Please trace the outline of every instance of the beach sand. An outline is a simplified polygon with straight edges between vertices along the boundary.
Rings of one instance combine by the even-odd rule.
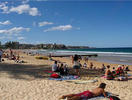
[[[94,83],[81,84],[77,84],[64,81],[60,81],[48,80],[48,76],[49,77],[44,71],[45,70],[51,70],[51,66],[53,63],[52,61],[46,60],[36,60],[34,56],[30,56],[22,53],[20,55],[22,60],[23,60],[27,63],[18,64],[13,61],[12,61],[5,59],[5,61],[1,63],[0,64],[0,100],[58,100],[59,97],[63,95],[82,92],[86,90],[91,90],[96,87],[102,82],[106,83],[107,85],[105,90],[112,93],[119,95],[119,98],[121,98],[121,100],[132,100],[132,80],[124,81],[119,81],[107,80],[99,77],[95,77],[99,75],[96,75],[90,78],[89,74],[87,77],[81,77],[82,80],[95,79],[95,78],[99,81]],[[88,61],[90,62],[88,63],[93,62],[94,66],[99,67],[101,67],[102,63],[103,63],[106,65],[116,66],[119,64],[112,64],[102,62],[92,61]],[[63,62],[65,62],[70,66],[72,66],[70,58],[55,58],[53,59],[59,60]],[[82,65],[84,61],[81,61]],[[132,66],[130,66],[131,67],[132,69]]]

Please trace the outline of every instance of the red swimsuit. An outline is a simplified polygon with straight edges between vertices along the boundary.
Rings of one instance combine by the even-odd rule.
[[[76,95],[76,96],[80,96],[82,98],[80,99],[85,99],[92,98],[93,97],[93,93],[89,91],[84,91],[84,92],[77,94]]]

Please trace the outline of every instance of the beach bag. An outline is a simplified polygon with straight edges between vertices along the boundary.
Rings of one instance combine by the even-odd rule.
[[[55,72],[53,75],[52,73],[50,77],[53,78],[59,78],[61,77],[57,74]]]
[[[110,100],[120,100],[118,97],[114,96],[110,96]]]

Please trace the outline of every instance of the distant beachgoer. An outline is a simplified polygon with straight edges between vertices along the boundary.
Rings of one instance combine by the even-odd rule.
[[[130,71],[129,66],[126,66],[125,71]]]
[[[114,68],[113,66],[112,73],[113,75],[116,74],[115,66]]]
[[[88,58],[89,60],[88,56],[86,57],[84,57],[85,64],[86,62],[88,65]]]
[[[12,60],[16,60],[16,56],[14,54],[11,59]]]
[[[106,70],[105,75],[108,80],[110,80],[114,79],[112,72],[110,70],[110,65],[107,65],[107,69]]]
[[[73,61],[74,59],[74,63],[73,68],[74,68],[76,73],[77,73],[78,76],[80,76],[80,74],[79,70],[81,66],[80,65],[79,60],[78,62],[79,58],[78,55],[75,55]]]
[[[104,72],[106,69],[105,65],[103,63],[102,66],[101,70]]]
[[[52,66],[52,71],[56,72],[57,70],[57,62],[56,60]]]
[[[3,53],[2,49],[0,49],[0,63],[2,61],[2,57]]]
[[[58,69],[60,73],[60,75],[64,75],[64,68],[63,63],[62,63],[59,69]]]
[[[67,98],[69,100],[85,100],[86,98],[86,100],[90,98],[96,97],[97,96],[104,95],[104,97],[107,97],[106,93],[104,89],[105,89],[106,85],[105,83],[101,83],[99,87],[96,88],[91,91],[88,90],[77,94],[71,94],[62,96],[60,99],[64,99]]]
[[[116,71],[116,75],[117,75],[121,76],[125,74],[123,69],[121,65],[118,65],[118,67]]]
[[[73,60],[74,62],[79,60],[79,56],[77,55],[76,54],[73,58]]]
[[[73,65],[74,63],[74,56],[71,56],[72,62]]]
[[[84,62],[83,67],[86,68],[87,66],[86,62],[85,64]]]
[[[17,56],[15,61],[16,61],[18,64],[20,60],[20,56],[19,55]]]
[[[64,75],[68,75],[69,70],[68,69],[68,65],[66,63],[64,66]]]
[[[123,65],[122,64],[122,69],[125,70],[125,66]]]
[[[90,69],[93,69],[93,63],[91,61],[90,65]]]
[[[10,50],[10,58],[14,57],[13,56],[13,52],[11,48]]]

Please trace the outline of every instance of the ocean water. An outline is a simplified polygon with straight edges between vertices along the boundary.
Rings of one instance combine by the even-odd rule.
[[[77,55],[82,54],[80,55],[87,54],[98,54],[98,57],[92,57],[88,59],[90,59],[98,61],[107,62],[109,63],[122,64],[132,65],[132,48],[93,48],[89,49],[78,49],[62,50],[40,50],[34,51],[45,55],[49,54],[56,55],[70,55],[79,54]]]

